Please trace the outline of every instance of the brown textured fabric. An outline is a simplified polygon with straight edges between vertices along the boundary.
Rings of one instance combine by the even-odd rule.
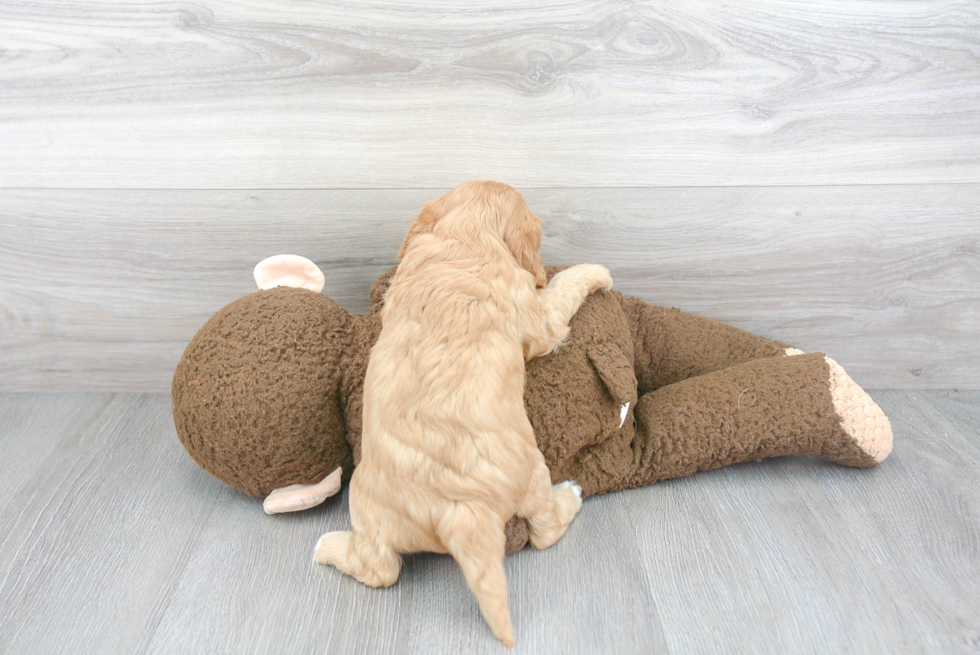
[[[828,366],[821,353],[784,357],[786,345],[677,310],[650,306],[612,291],[591,295],[570,323],[571,333],[563,348],[528,363],[525,396],[528,415],[555,482],[572,479],[582,486],[584,496],[640,486],[734,463],[783,455],[812,454],[851,466],[872,466],[876,461],[856,446],[842,429],[830,398]],[[194,459],[218,478],[252,495],[262,495],[291,483],[314,483],[341,464],[347,479],[359,456],[364,376],[370,351],[381,330],[380,310],[394,267],[371,287],[371,304],[365,316],[351,316],[327,297],[306,290],[279,288],[250,295],[221,310],[204,326],[186,350],[174,378],[174,417],[181,440]],[[527,539],[527,522],[514,519],[507,524],[508,553],[524,545]],[[562,268],[548,267],[549,278]]]
[[[614,292],[599,292],[589,297],[570,322],[571,331],[566,344],[553,353],[528,362],[525,392],[525,405],[540,447],[551,470],[553,483],[573,478],[583,489],[584,496],[602,492],[603,475],[583,463],[594,448],[610,440],[632,441],[634,429],[632,414],[638,398],[633,359],[634,355],[629,324],[622,309],[621,296]],[[630,402],[628,413],[620,429],[622,406]],[[549,270],[549,277],[557,271]]]
[[[814,455],[853,466],[871,466],[875,460],[860,451],[841,429],[828,386],[829,372],[823,353],[756,360],[664,387],[642,397],[636,415],[645,428],[633,444],[634,466],[632,473],[623,477],[620,488],[641,486],[735,463],[789,455]],[[610,480],[609,492],[616,489]]]
[[[506,554],[511,554],[520,550],[526,545],[529,539],[529,527],[527,521],[514,515],[505,526],[505,550]]]
[[[635,352],[637,378],[641,395],[667,385],[755,359],[782,356],[788,345],[758,336],[732,326],[670,308],[648,305],[639,299],[623,297],[623,307],[630,323]]]
[[[321,480],[338,466],[352,470],[351,454],[344,435],[339,399],[340,371],[338,365],[341,353],[349,349],[349,315],[328,297],[303,289],[280,287],[247,295],[222,309],[204,325],[188,346],[176,370],[172,384],[174,421],[182,444],[198,464],[224,482],[254,496],[266,496],[274,489],[297,483],[310,484]]]

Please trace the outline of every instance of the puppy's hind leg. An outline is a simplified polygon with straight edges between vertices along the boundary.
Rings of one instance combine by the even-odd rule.
[[[460,565],[468,585],[476,597],[483,616],[494,635],[508,647],[513,647],[515,643],[512,621],[509,609],[507,580],[503,565],[505,553],[505,536],[502,522],[488,511],[484,515],[468,507],[458,505],[443,516],[436,528],[437,533],[447,550]]]
[[[323,535],[317,542],[314,558],[318,563],[332,566],[371,587],[387,587],[393,585],[398,579],[402,562],[397,553],[377,539],[369,537],[359,532],[332,532]]]
[[[545,549],[557,542],[564,534],[581,507],[581,487],[570,481],[552,485],[549,471],[542,458],[537,466],[527,495],[517,515],[527,518],[530,530],[530,541],[535,549]]]

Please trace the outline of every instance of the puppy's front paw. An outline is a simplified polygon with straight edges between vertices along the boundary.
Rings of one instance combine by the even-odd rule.
[[[323,534],[320,538],[315,548],[314,559],[317,563],[334,566],[344,572],[347,559],[347,554],[351,536],[351,532],[340,531]]]

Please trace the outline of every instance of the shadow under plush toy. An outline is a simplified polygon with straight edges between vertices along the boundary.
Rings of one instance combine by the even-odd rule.
[[[733,327],[672,309],[650,305],[614,291],[591,295],[571,321],[568,342],[555,353],[528,361],[524,404],[554,481],[576,480],[586,496],[639,487],[735,463],[785,455],[814,455],[848,466],[867,468],[880,462],[891,452],[892,432],[886,415],[837,363],[820,353],[806,353]],[[173,378],[173,412],[178,435],[192,459],[217,478],[251,496],[264,496],[266,513],[307,509],[336,494],[359,460],[363,384],[369,353],[381,330],[380,311],[394,268],[373,283],[370,306],[364,315],[351,315],[321,292],[325,277],[313,263],[299,256],[276,256],[261,262],[254,271],[260,290],[227,305],[202,327],[185,351]],[[515,518],[507,525],[507,553],[520,549],[527,541],[527,523]],[[549,278],[562,269],[549,267]]]

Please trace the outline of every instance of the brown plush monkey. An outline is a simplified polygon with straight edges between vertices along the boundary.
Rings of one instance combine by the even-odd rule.
[[[570,323],[571,333],[562,349],[528,362],[524,403],[554,481],[576,480],[586,496],[642,486],[742,461],[789,455],[815,455],[847,466],[870,467],[882,461],[891,451],[892,433],[888,418],[835,361],[819,353],[808,354],[724,324],[608,291],[591,295]],[[359,459],[363,380],[371,347],[380,333],[380,307],[394,268],[372,285],[370,306],[364,315],[351,315],[321,292],[325,278],[312,262],[296,256],[277,256],[260,263],[254,273],[261,290],[225,306],[200,329],[183,354],[172,381],[174,418],[179,438],[195,461],[214,476],[249,495],[266,497],[264,507],[270,513],[306,509],[336,493]],[[515,519],[508,526],[508,553],[521,548],[526,540],[526,524]],[[562,269],[550,267],[549,277]]]

